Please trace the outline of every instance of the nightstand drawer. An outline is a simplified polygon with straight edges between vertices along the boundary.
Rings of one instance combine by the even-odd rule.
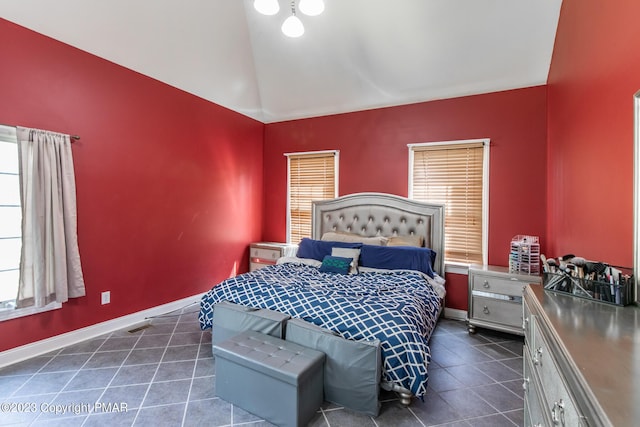
[[[498,324],[520,328],[522,325],[522,308],[520,301],[516,302],[500,299],[496,299],[477,296],[472,296],[472,318],[477,320],[486,321]]]
[[[265,261],[269,260],[275,262],[279,257],[280,259],[282,253],[281,249],[274,249],[255,247],[251,247],[250,252],[250,256],[252,259],[256,259],[260,260]]]
[[[473,277],[473,290],[477,290],[487,292],[521,296],[525,283],[515,278],[500,278],[478,275]]]
[[[253,260],[251,261],[250,262],[250,271],[252,272],[268,266],[275,265],[275,262],[257,262]]]
[[[250,244],[249,267],[249,271],[254,271],[263,267],[275,264],[279,258],[287,256],[295,256],[297,249],[297,245],[273,242],[258,242]]]
[[[505,267],[484,265],[486,266],[473,266],[469,268],[468,288],[469,305],[467,322],[469,332],[474,334],[476,326],[484,327],[520,335],[524,334],[522,315],[522,301],[523,291],[528,283],[540,283],[540,276],[512,273]]]

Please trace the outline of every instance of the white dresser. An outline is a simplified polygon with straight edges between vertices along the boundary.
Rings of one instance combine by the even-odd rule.
[[[468,329],[470,333],[474,333],[477,326],[522,335],[522,294],[525,286],[530,283],[541,283],[541,277],[536,275],[530,275],[514,273],[510,273],[508,267],[471,265],[469,269],[468,278]]]
[[[250,258],[249,271],[254,271],[268,265],[272,265],[276,263],[277,259],[284,256],[295,256],[297,249],[297,245],[273,242],[257,242],[250,245]]]

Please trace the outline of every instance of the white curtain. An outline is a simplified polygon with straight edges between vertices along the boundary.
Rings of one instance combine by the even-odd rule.
[[[77,238],[76,190],[70,136],[46,131],[17,127],[20,175],[20,191],[23,217],[22,224],[23,228],[19,288],[16,304],[18,308],[32,306],[41,307],[55,301],[61,303],[73,298],[86,295],[80,260]]]

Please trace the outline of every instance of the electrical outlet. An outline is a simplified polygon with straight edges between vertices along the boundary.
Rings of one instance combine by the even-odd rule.
[[[109,304],[110,302],[110,291],[106,291],[101,293],[101,303],[102,305]]]

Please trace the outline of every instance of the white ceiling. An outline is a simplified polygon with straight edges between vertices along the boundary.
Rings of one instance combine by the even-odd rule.
[[[546,83],[562,0],[325,0],[326,7],[322,16],[310,17],[297,13],[307,29],[302,37],[293,40],[281,34],[280,25],[290,12],[289,0],[280,0],[280,14],[273,16],[264,16],[255,11],[250,0],[0,0],[0,17],[16,23],[266,123],[540,85]]]

